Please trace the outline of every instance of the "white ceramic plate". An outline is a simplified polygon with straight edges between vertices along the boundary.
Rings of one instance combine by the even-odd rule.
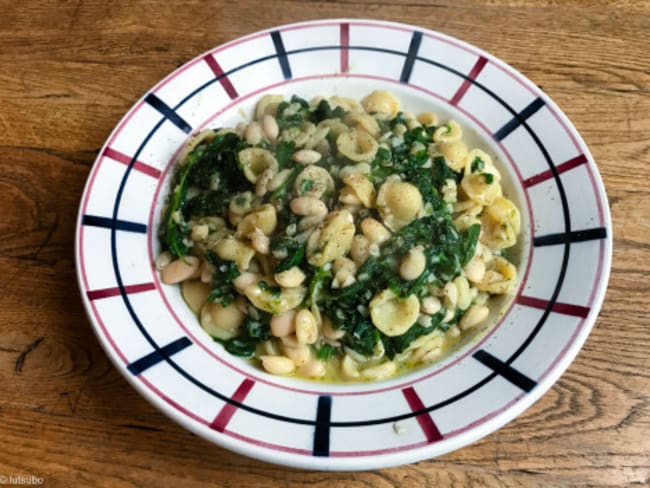
[[[368,20],[325,20],[284,26],[246,36],[203,54],[173,72],[138,101],[113,131],[92,168],[80,206],[76,243],[78,277],[84,302],[99,340],[117,368],[141,394],[162,411],[193,432],[228,449],[266,461],[305,468],[339,470],[378,468],[426,459],[464,446],[502,426],[538,399],[566,369],[586,339],[602,303],[611,263],[611,222],[602,182],[588,149],[568,119],[538,87],[508,65],[481,50],[449,36],[413,26]],[[269,92],[310,96],[336,94],[360,98],[374,89],[390,89],[412,112],[431,110],[460,121],[478,144],[496,154],[524,218],[521,283],[511,306],[487,334],[442,362],[387,381],[361,385],[332,385],[271,376],[228,354],[204,333],[180,296],[179,287],[162,285],[151,262],[160,248],[155,235],[175,155],[188,136],[206,127],[232,126],[250,112],[261,95]]]

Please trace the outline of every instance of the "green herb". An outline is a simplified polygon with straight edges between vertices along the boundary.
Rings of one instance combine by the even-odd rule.
[[[465,266],[471,260],[475,253],[476,247],[481,229],[481,224],[472,224],[467,230],[463,236],[462,241],[460,247],[460,262],[461,266]]]
[[[338,355],[340,351],[335,347],[330,344],[325,344],[317,349],[316,355],[318,359],[324,362],[328,361],[332,357]]]
[[[485,179],[486,184],[492,184],[494,180],[494,175],[490,173],[483,173],[484,181]]]
[[[217,188],[229,197],[233,194],[248,189],[250,184],[242,172],[238,163],[238,152],[250,146],[235,133],[217,134],[202,153],[198,161],[193,165],[188,174],[188,184],[205,189],[213,189],[217,182]]]
[[[329,286],[332,276],[331,272],[321,267],[316,269],[310,281],[308,296],[305,301],[306,306],[311,306],[311,305],[319,302],[319,298],[322,290],[329,288]]]
[[[237,294],[232,283],[233,280],[241,274],[235,263],[231,261],[225,261],[220,258],[212,251],[207,251],[204,256],[207,261],[215,267],[212,284],[212,289],[209,295],[209,299],[215,303],[219,303],[224,307],[232,304],[236,298]]]
[[[432,322],[430,326],[425,327],[417,323],[410,327],[407,332],[399,336],[395,336],[391,337],[381,334],[381,339],[384,346],[386,355],[390,358],[393,359],[395,355],[402,352],[416,339],[421,336],[431,333],[435,329],[439,327],[441,320],[445,317],[445,312],[443,310],[432,316]]]
[[[161,239],[164,247],[177,257],[185,256],[190,251],[186,242],[191,230],[186,222],[191,218],[209,215],[224,215],[228,203],[233,195],[248,188],[250,185],[240,169],[237,160],[237,156],[240,150],[248,146],[238,135],[232,133],[218,134],[208,143],[202,144],[192,150],[175,176],[175,186],[164,219]],[[199,195],[187,200],[187,193],[189,186],[202,190]]]
[[[224,348],[230,353],[237,356],[248,358],[252,357],[256,351],[256,342],[243,338],[236,337],[225,341]]]
[[[430,127],[419,126],[406,132],[403,136],[405,144],[410,147],[414,142],[419,142],[423,144],[431,143],[434,129]]]
[[[248,317],[241,326],[239,335],[226,341],[222,341],[226,350],[232,354],[244,357],[251,357],[255,354],[256,348],[258,343],[266,341],[271,338],[270,325],[271,314],[258,310],[258,319],[253,319],[252,317]]]
[[[285,271],[295,266],[300,266],[304,258],[306,250],[306,245],[290,237],[282,236],[277,236],[271,239],[270,247],[271,253],[275,256],[283,256],[273,271],[277,273]]]
[[[290,196],[289,190],[294,184],[297,177],[302,171],[305,167],[298,165],[293,168],[286,181],[277,189],[270,194],[270,201],[281,201],[283,204],[288,200]]]
[[[295,145],[294,141],[280,141],[277,146],[275,150],[275,156],[278,163],[280,169],[286,168],[291,160],[291,156],[292,156],[295,149]]]
[[[348,319],[340,328],[347,331],[346,335],[340,341],[345,345],[365,356],[369,356],[373,355],[375,347],[380,338],[379,331],[368,318],[363,318],[358,314],[348,317]]]
[[[162,240],[164,245],[174,256],[179,257],[186,255],[189,251],[189,247],[185,242],[186,237],[189,235],[190,229],[183,219],[182,210],[186,202],[187,189],[188,185],[188,176],[194,167],[201,158],[205,152],[205,146],[201,145],[193,150],[188,157],[185,166],[180,169],[176,176],[177,183],[174,189],[163,220],[164,222]]]
[[[255,320],[249,317],[242,326],[243,334],[249,338],[258,341],[265,341],[270,339],[271,337],[270,329],[269,325],[269,321],[264,322],[261,320]]]
[[[312,113],[311,121],[316,124],[324,120],[328,119],[343,118],[346,112],[341,106],[332,109],[329,103],[325,100],[321,100],[317,106]]]
[[[433,159],[433,183],[436,188],[441,188],[445,184],[447,179],[452,179],[458,183],[462,177],[462,173],[457,173],[447,166],[446,159],[442,156],[438,156]]]
[[[480,172],[484,169],[485,165],[485,163],[479,156],[475,157],[471,164],[471,171],[472,173],[476,172]]]
[[[294,94],[289,102],[285,101],[280,103],[277,109],[276,118],[280,130],[284,130],[293,127],[299,127],[310,119],[309,105],[305,100],[295,95]]]
[[[310,179],[306,178],[301,182],[300,187],[300,194],[304,194],[312,190],[315,182]]]
[[[281,295],[281,287],[277,286],[271,286],[265,281],[263,280],[258,282],[258,286],[259,286],[261,290],[269,292],[270,295],[275,298],[279,298]]]

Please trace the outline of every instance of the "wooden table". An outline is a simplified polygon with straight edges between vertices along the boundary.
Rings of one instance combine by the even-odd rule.
[[[38,476],[46,486],[198,486],[209,483],[224,487],[291,486],[409,487],[418,486],[648,486],[650,482],[650,320],[650,217],[650,74],[650,1],[596,0],[561,2],[550,0],[435,1],[393,0],[386,6],[376,0],[357,0],[353,2],[279,0],[259,1],[117,2],[79,0],[75,2],[1,2],[0,17],[0,232],[0,376],[4,395],[0,403],[0,476]],[[363,473],[317,473],[277,467],[236,455],[192,435],[154,409],[127,384],[100,348],[79,299],[73,255],[73,237],[78,204],[86,177],[101,145],[120,118],[137,99],[167,73],[204,50],[255,30],[293,21],[353,15],[409,22],[457,36],[497,55],[543,87],[572,120],[593,152],[607,187],[614,223],[614,259],[610,284],[602,313],[582,352],[557,384],[534,406],[503,429],[470,446],[436,459],[408,466]]]

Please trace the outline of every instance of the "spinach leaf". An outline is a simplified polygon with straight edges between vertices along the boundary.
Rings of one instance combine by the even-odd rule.
[[[294,94],[289,102],[285,101],[281,102],[277,108],[276,117],[280,130],[284,130],[293,127],[299,127],[310,119],[309,105],[305,100],[295,95]]]
[[[351,314],[342,326],[338,327],[347,331],[346,335],[340,341],[345,345],[365,356],[370,356],[374,353],[374,349],[379,339],[379,331],[372,323],[369,318],[362,318],[357,314],[353,316]]]
[[[463,267],[473,258],[481,229],[481,224],[472,224],[467,230],[463,236],[461,244],[460,257],[460,262]]]
[[[329,288],[332,276],[331,272],[321,267],[316,269],[310,281],[308,296],[305,301],[305,306],[310,306],[315,303],[319,303],[319,298],[323,289]]]
[[[433,159],[433,183],[435,187],[439,189],[445,184],[447,179],[451,179],[457,182],[459,182],[462,177],[462,172],[457,173],[447,166],[446,159],[442,156],[438,156]]]
[[[263,342],[271,338],[270,328],[269,324],[272,315],[266,312],[258,311],[259,317],[255,319],[249,316],[242,325],[239,335],[224,342],[225,349],[232,354],[244,357],[251,357],[255,354],[256,348],[258,343]]]
[[[240,272],[235,263],[231,261],[225,261],[220,258],[212,251],[207,251],[204,256],[207,261],[215,267],[215,272],[213,276],[213,280],[212,289],[209,295],[209,299],[215,303],[219,303],[224,307],[232,304],[236,298],[237,294],[232,283],[233,279],[239,276]]]
[[[188,156],[185,166],[180,169],[176,176],[177,182],[170,200],[164,219],[162,242],[172,255],[179,257],[186,255],[189,251],[189,246],[184,242],[190,231],[189,226],[184,222],[182,211],[186,201],[189,174],[200,160],[206,151],[205,146],[201,145],[193,150]]]
[[[332,357],[340,354],[340,350],[330,344],[325,344],[317,349],[316,355],[318,359],[324,362],[328,361]]]
[[[339,106],[334,109],[333,110],[327,100],[321,100],[315,109],[313,110],[311,120],[313,123],[317,124],[323,120],[330,119],[339,118],[343,118],[346,112],[343,108]]]
[[[306,250],[306,245],[293,238],[285,236],[276,236],[271,239],[270,248],[272,255],[280,260],[274,270],[275,274],[287,270],[295,266],[300,266],[304,258]]]
[[[275,150],[275,155],[280,169],[286,168],[289,164],[292,156],[295,149],[295,141],[280,141],[277,146]]]
[[[255,353],[256,349],[256,343],[253,341],[244,338],[236,337],[225,341],[224,348],[230,353],[237,356],[248,358],[252,357]]]
[[[190,170],[188,174],[188,183],[203,189],[214,189],[216,183],[218,188],[232,194],[248,189],[250,184],[239,167],[238,156],[239,151],[249,146],[236,134],[230,133],[217,134],[207,147],[197,162]]]

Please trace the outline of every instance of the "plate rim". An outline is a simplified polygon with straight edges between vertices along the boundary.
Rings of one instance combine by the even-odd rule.
[[[613,229],[605,186],[592,154],[581,135],[557,104],[540,88],[519,71],[495,56],[472,44],[439,31],[415,25],[378,19],[352,18],[333,18],[331,19],[309,20],[269,27],[237,38],[209,49],[186,62],[159,81],[139,98],[119,120],[107,138],[91,168],[82,194],[75,229],[75,258],[77,279],[85,309],[94,332],[103,348],[113,364],[127,380],[145,399],[168,417],[205,439],[240,454],[275,463],[309,469],[328,469],[351,470],[379,468],[398,465],[437,456],[467,445],[489,434],[515,418],[541,398],[566,370],[582,348],[596,321],[604,300],[611,271]],[[434,34],[484,57],[509,74],[514,74],[527,89],[544,100],[551,107],[582,148],[590,163],[591,175],[597,194],[601,201],[603,225],[608,232],[605,239],[601,274],[595,277],[596,285],[590,313],[585,319],[585,323],[558,361],[538,384],[534,392],[519,398],[515,402],[493,417],[472,428],[438,444],[446,443],[449,447],[433,454],[431,445],[395,453],[374,455],[357,458],[323,458],[332,466],[322,465],[314,466],[318,458],[273,451],[261,447],[249,445],[228,436],[207,437],[203,426],[199,425],[172,409],[132,375],[127,375],[123,364],[119,362],[116,353],[100,332],[83,284],[79,262],[83,204],[88,198],[93,176],[104,151],[118,130],[144,101],[147,95],[154,92],[196,61],[207,55],[276,30],[282,31],[306,25],[339,24],[346,22],[356,24],[362,23],[381,28],[390,26],[411,32],[417,30]]]

